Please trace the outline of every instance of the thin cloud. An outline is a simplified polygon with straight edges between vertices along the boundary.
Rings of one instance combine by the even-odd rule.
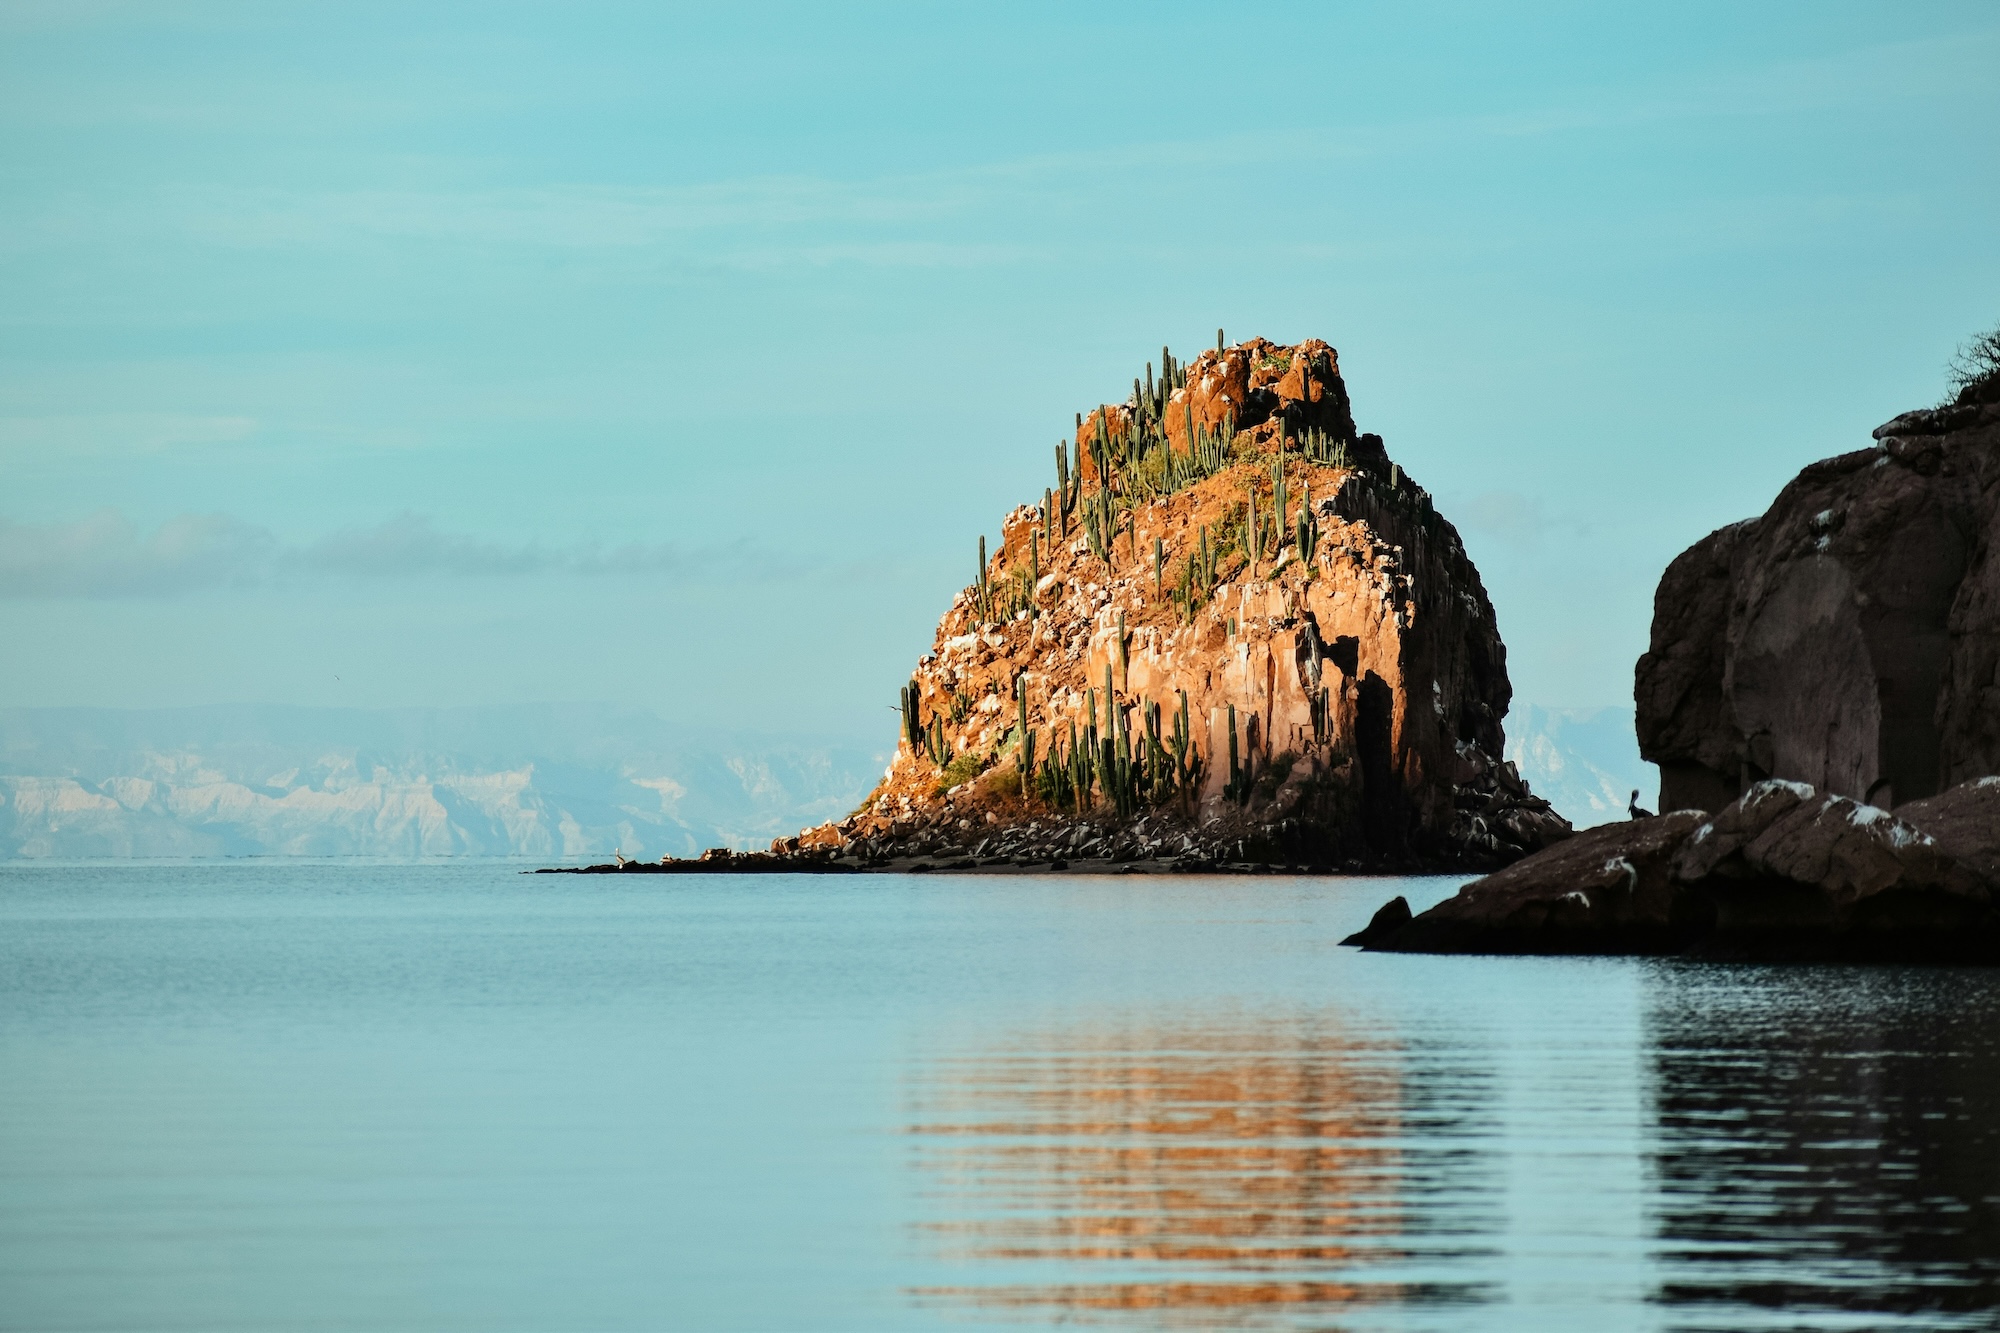
[[[248,589],[328,580],[367,581],[424,578],[512,578],[542,576],[642,575],[684,568],[689,562],[672,547],[631,543],[620,547],[512,545],[441,531],[426,517],[405,513],[371,526],[345,528],[305,544],[287,544],[266,528],[223,514],[176,516],[148,532],[117,510],[107,509],[71,523],[29,524],[0,518],[0,599],[164,597],[220,589]]]

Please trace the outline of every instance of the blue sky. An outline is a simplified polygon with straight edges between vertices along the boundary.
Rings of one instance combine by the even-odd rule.
[[[1626,702],[1660,569],[1713,527],[1757,513],[1804,462],[1866,444],[1875,423],[1938,398],[1953,345],[2000,320],[2000,19],[1991,3],[1824,4],[811,7],[10,4],[0,8],[0,632],[0,703],[141,706],[238,701],[383,705],[609,700],[708,725],[869,735],[1000,515],[1046,486],[1050,446],[1079,410],[1116,395],[1164,343],[1187,355],[1214,336],[1325,337],[1338,347],[1358,416],[1458,522],[1496,600],[1519,698],[1561,707]]]

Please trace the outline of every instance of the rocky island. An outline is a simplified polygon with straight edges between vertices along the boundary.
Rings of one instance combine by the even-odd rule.
[[[1763,516],[1712,533],[1671,563],[1658,588],[1649,650],[1636,665],[1637,727],[1643,756],[1661,766],[1663,815],[1594,829],[1480,880],[1418,917],[1398,898],[1350,941],[1374,949],[1427,952],[1692,953],[1713,956],[2000,960],[2000,580],[2000,371],[1991,363],[1943,407],[1904,413],[1874,431],[1874,445],[1807,466]]]
[[[1501,758],[1511,689],[1493,607],[1456,531],[1376,435],[1357,431],[1335,349],[1322,341],[1225,343],[1183,363],[1164,350],[1122,400],[1080,412],[1055,451],[1045,494],[1005,515],[993,548],[980,538],[974,581],[957,595],[901,692],[901,728],[894,763],[854,814],[749,854],[712,851],[699,860],[592,868],[635,872],[984,869],[1491,869],[1564,839],[1572,830]]]

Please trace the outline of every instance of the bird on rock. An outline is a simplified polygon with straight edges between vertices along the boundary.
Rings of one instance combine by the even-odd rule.
[[[1628,806],[1628,811],[1630,818],[1635,819],[1653,818],[1652,812],[1641,808],[1637,802],[1639,791],[1635,788],[1631,793],[1631,797]]]

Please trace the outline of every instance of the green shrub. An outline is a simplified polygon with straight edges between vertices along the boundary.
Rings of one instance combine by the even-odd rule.
[[[941,795],[951,788],[962,784],[977,776],[985,767],[983,759],[975,753],[964,752],[955,756],[942,770],[936,792]]]

